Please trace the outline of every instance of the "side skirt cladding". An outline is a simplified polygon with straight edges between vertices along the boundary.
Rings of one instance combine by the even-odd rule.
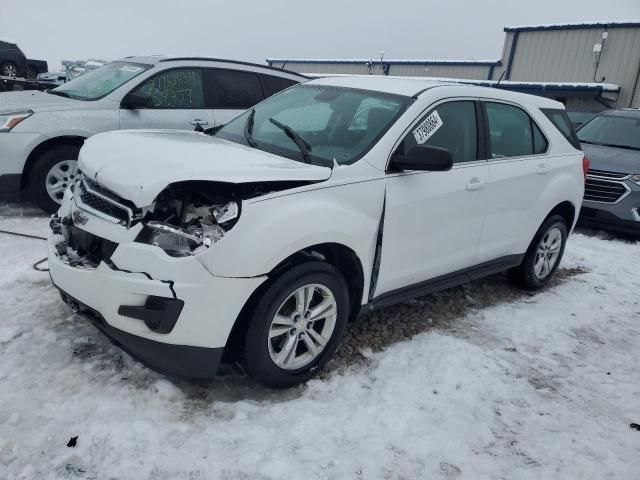
[[[510,269],[521,264],[525,254],[507,256],[448,274],[394,290],[370,299],[368,305],[362,308],[364,312],[373,310],[404,302],[415,298],[447,289],[478,279]]]

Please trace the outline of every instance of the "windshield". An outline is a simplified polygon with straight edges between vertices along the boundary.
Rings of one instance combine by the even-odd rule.
[[[640,150],[640,117],[605,115],[600,115],[589,122],[583,125],[577,133],[578,137],[581,142],[599,145],[612,146]]]
[[[363,156],[382,136],[413,100],[409,97],[359,89],[314,85],[298,85],[269,98],[230,122],[219,131],[216,136],[296,160],[322,165],[332,165],[334,160],[340,164],[353,163]]]
[[[50,91],[49,93],[80,100],[96,100],[105,96],[112,92],[119,87],[142,73],[152,67],[151,65],[129,62],[113,62],[94,70],[90,71]]]

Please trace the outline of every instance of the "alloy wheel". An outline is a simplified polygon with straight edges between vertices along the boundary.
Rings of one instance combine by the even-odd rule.
[[[332,292],[325,286],[318,284],[308,284],[297,289],[289,295],[279,307],[269,327],[268,344],[269,353],[272,361],[280,368],[286,370],[295,370],[305,367],[319,356],[331,338],[335,327],[338,310],[336,300]]]
[[[17,69],[15,65],[11,64],[6,64],[2,69],[2,75],[5,76],[14,78],[17,77]]]
[[[534,263],[534,269],[536,277],[541,280],[545,279],[551,272],[555,266],[559,258],[562,245],[562,233],[558,227],[553,227],[547,231],[540,241],[536,250],[536,255]]]
[[[47,174],[45,181],[46,190],[50,198],[55,202],[59,204],[61,203],[66,188],[73,183],[77,175],[77,160],[64,160],[57,163],[51,168]]]

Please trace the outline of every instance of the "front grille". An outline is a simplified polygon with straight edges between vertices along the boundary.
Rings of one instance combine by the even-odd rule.
[[[122,198],[108,190],[103,188],[82,174],[75,185],[74,197],[76,204],[79,208],[110,222],[124,225],[129,228],[142,218],[143,214],[142,210],[138,208],[130,201]]]
[[[612,179],[624,179],[628,177],[628,174],[615,172],[605,171],[601,170],[589,169],[588,171],[588,175],[591,176]]]
[[[615,203],[622,199],[629,191],[625,185],[620,182],[598,179],[588,175],[585,187],[584,199],[590,201],[605,203]]]

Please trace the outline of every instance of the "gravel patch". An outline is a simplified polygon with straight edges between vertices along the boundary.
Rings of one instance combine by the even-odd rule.
[[[384,308],[364,315],[347,327],[340,346],[335,356],[323,371],[320,377],[325,377],[337,369],[343,369],[355,364],[366,363],[369,352],[378,352],[395,343],[407,340],[420,333],[436,329],[454,333],[461,333],[467,325],[461,321],[470,312],[503,303],[512,302],[537,295],[539,292],[526,291],[512,285],[505,274],[497,274],[453,288],[415,299],[405,303]],[[586,267],[559,268],[545,289],[554,288],[574,276],[587,272]]]

